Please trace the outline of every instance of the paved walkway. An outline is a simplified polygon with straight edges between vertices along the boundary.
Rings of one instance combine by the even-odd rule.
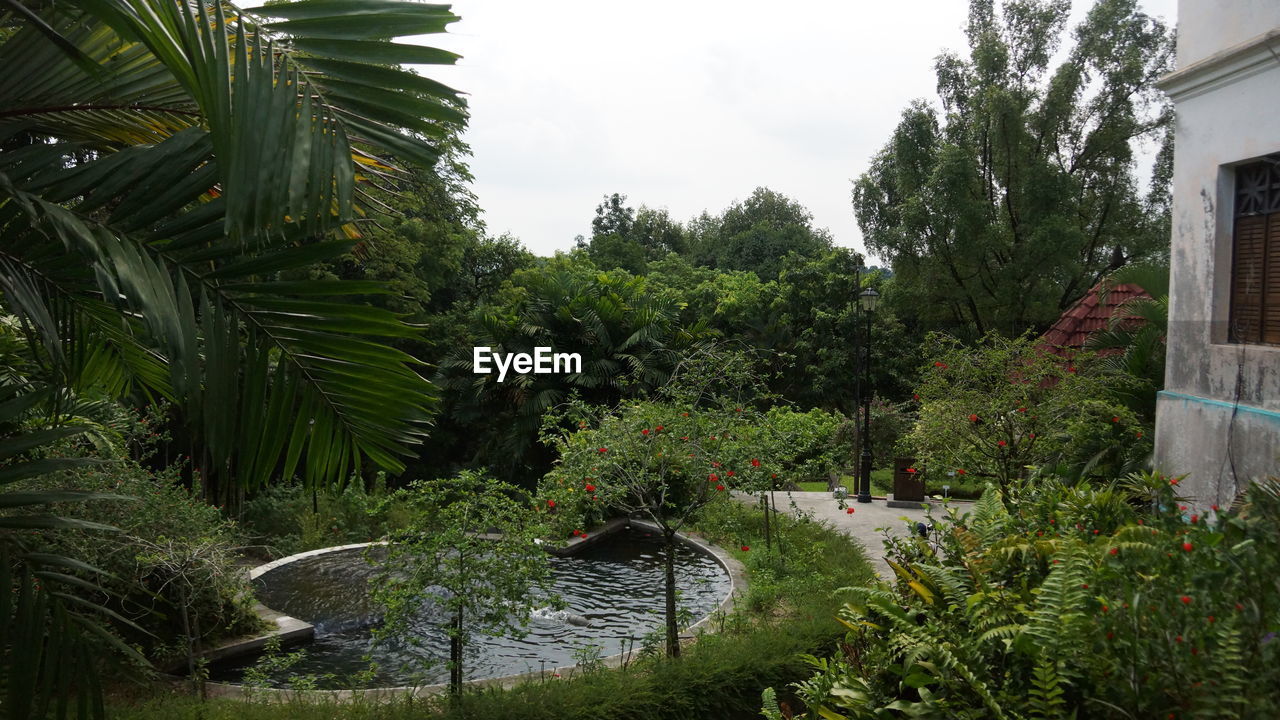
[[[888,508],[884,499],[877,499],[869,503],[859,503],[852,497],[845,501],[846,508],[852,508],[856,511],[851,515],[839,507],[839,501],[833,498],[831,492],[780,492],[775,492],[774,501],[779,512],[790,512],[792,501],[798,510],[812,514],[816,519],[826,521],[839,530],[851,536],[863,545],[877,572],[883,577],[890,577],[893,573],[883,559],[882,534],[878,528],[888,528],[894,535],[905,535],[909,530],[902,518],[910,518],[913,523],[925,519],[927,513],[921,509]],[[735,495],[739,500],[749,503],[759,502],[756,498],[743,495]],[[942,511],[940,505],[934,509],[934,514],[940,516]]]

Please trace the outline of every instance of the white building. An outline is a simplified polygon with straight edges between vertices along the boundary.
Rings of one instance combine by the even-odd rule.
[[[1179,0],[1177,70],[1159,83],[1175,104],[1176,116],[1172,219],[1170,324],[1165,390],[1159,395],[1155,446],[1157,469],[1186,476],[1181,488],[1201,505],[1226,504],[1254,478],[1280,474],[1280,0]]]

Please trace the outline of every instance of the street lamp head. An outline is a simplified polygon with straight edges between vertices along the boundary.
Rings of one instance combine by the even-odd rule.
[[[859,298],[860,305],[864,311],[870,312],[874,312],[877,306],[879,298],[879,294],[874,288],[867,288],[860,293]]]

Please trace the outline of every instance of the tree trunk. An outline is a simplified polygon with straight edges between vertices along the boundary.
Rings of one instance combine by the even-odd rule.
[[[762,493],[761,500],[761,504],[763,508],[764,528],[764,532],[766,543],[766,549],[771,552],[772,548],[772,541],[770,515],[768,497]]]
[[[450,636],[450,694],[453,699],[460,697],[462,691],[463,675],[463,653],[462,634],[463,615],[462,608],[457,608],[453,622],[453,631]]]
[[[676,544],[674,531],[664,531],[665,545],[665,586],[664,590],[665,602],[666,637],[667,653],[668,657],[679,657],[680,653],[679,638],[679,632],[676,608],[675,556]]]

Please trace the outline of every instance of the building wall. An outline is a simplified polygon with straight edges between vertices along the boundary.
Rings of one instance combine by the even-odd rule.
[[[1255,38],[1262,30],[1280,27],[1280,3],[1275,0],[1180,0],[1178,4],[1178,30],[1176,60],[1178,68],[1185,68],[1212,55]]]
[[[1173,100],[1176,108],[1171,251],[1171,289],[1166,386],[1157,403],[1156,464],[1163,472],[1188,475],[1181,487],[1201,505],[1226,504],[1251,480],[1280,473],[1280,347],[1227,343],[1232,245],[1234,167],[1280,150],[1280,0],[1179,1],[1178,70],[1160,83]]]

